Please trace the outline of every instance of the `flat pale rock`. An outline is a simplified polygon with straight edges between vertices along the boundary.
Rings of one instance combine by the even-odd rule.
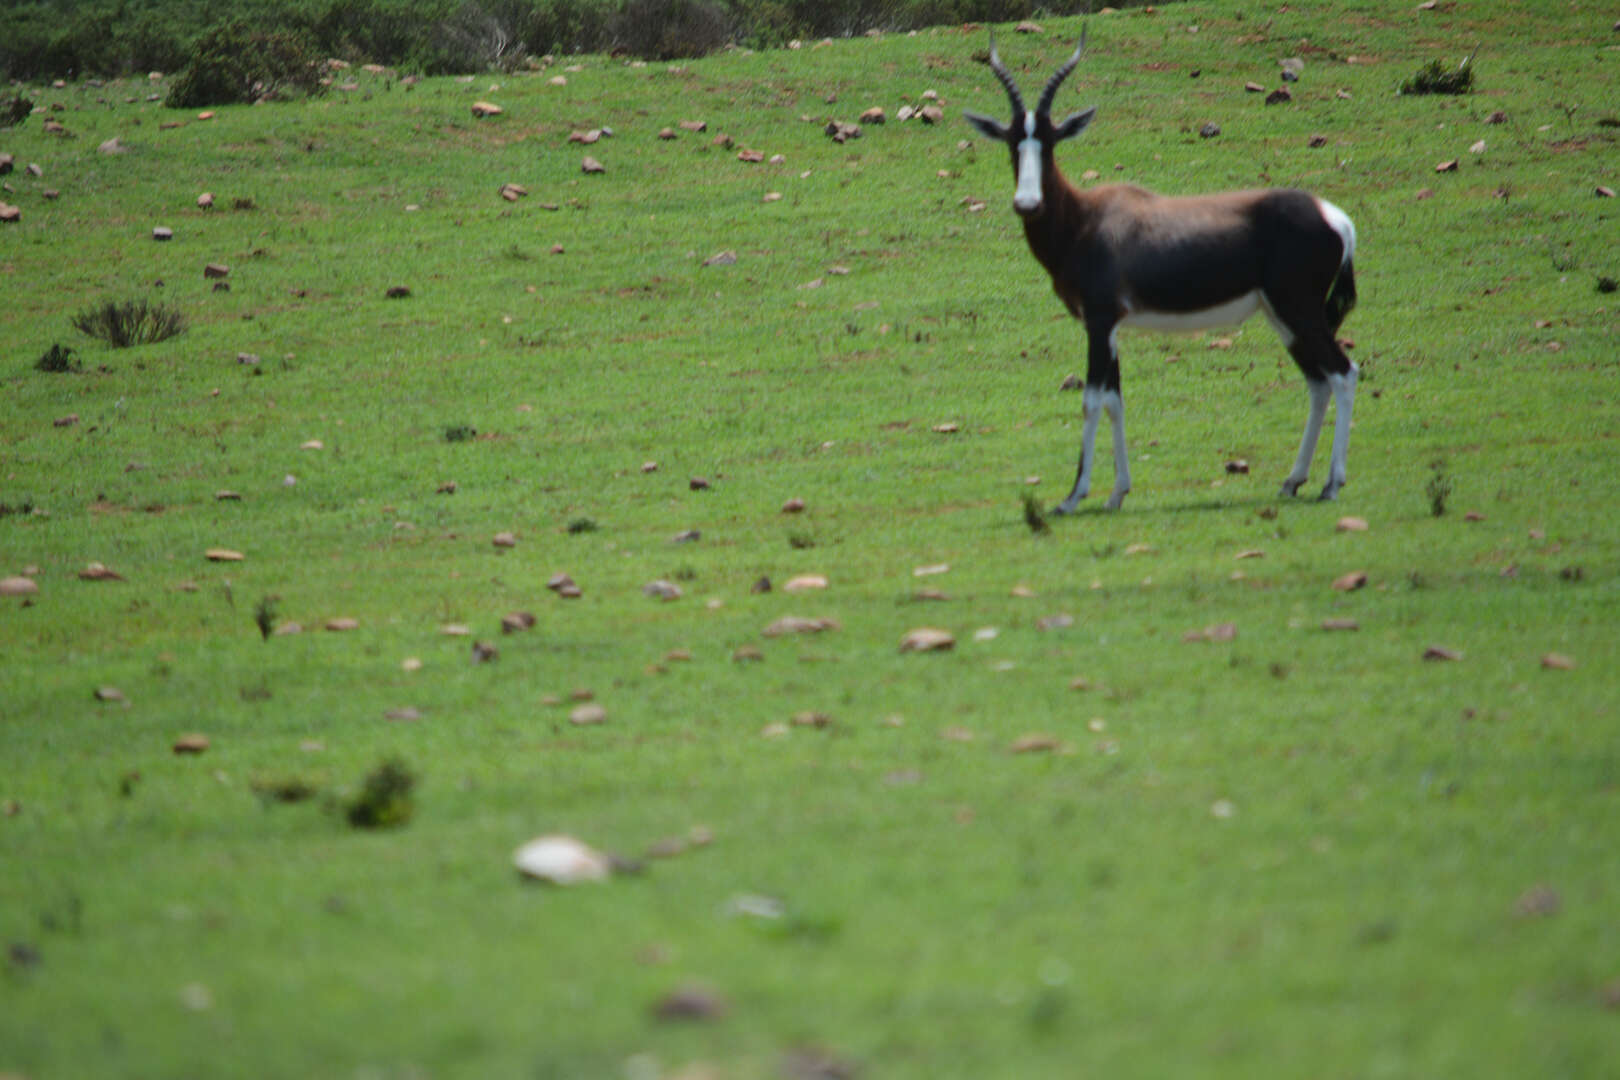
[[[0,596],[27,596],[36,595],[39,591],[37,583],[31,578],[24,576],[14,576],[0,579]]]
[[[1462,654],[1458,651],[1448,647],[1437,645],[1430,645],[1424,651],[1422,658],[1429,661],[1457,661],[1462,659]]]
[[[605,708],[601,705],[596,703],[587,703],[575,707],[569,714],[569,722],[577,726],[584,726],[600,724],[606,721],[607,715]]]
[[[1368,576],[1366,572],[1360,571],[1354,571],[1340,576],[1333,581],[1332,588],[1337,591],[1354,591],[1364,587],[1368,582]]]
[[[607,880],[612,873],[612,859],[571,836],[557,834],[543,836],[530,841],[514,851],[513,862],[517,870],[526,876],[558,885],[569,885]]]
[[[210,741],[207,736],[196,733],[181,735],[174,743],[171,750],[177,755],[194,755],[203,753],[210,747]]]
[[[205,556],[209,561],[222,562],[239,562],[244,560],[245,556],[240,552],[229,549],[219,548],[210,548],[205,551]]]
[[[1336,531],[1345,532],[1367,532],[1369,528],[1368,522],[1363,518],[1351,516],[1339,518],[1335,525]]]
[[[358,619],[351,617],[335,617],[324,622],[324,629],[333,632],[342,632],[351,631],[359,628],[360,624]]]
[[[605,173],[605,166],[599,161],[593,157],[586,155],[581,162],[581,171],[588,174],[594,174]]]
[[[954,649],[955,637],[947,630],[929,627],[920,627],[908,631],[901,640],[900,649],[901,653],[940,651]]]
[[[810,618],[792,615],[786,615],[769,624],[763,631],[765,636],[774,637],[802,633],[816,633],[838,629],[840,625],[836,620],[825,617]]]
[[[681,597],[683,593],[679,586],[667,580],[659,579],[644,585],[642,590],[645,595],[668,601],[672,601]]]
[[[517,538],[513,532],[504,531],[494,535],[492,539],[493,546],[500,548],[511,548],[516,546],[517,542]]]
[[[1576,666],[1574,659],[1566,655],[1554,652],[1549,652],[1541,657],[1540,663],[1542,667],[1551,670],[1573,670]]]
[[[502,115],[504,111],[501,107],[493,103],[484,101],[475,101],[471,107],[471,112],[474,117],[480,119],[488,117]]]
[[[827,589],[828,581],[825,576],[816,574],[798,575],[784,583],[782,587],[783,591],[790,593],[801,593]]]

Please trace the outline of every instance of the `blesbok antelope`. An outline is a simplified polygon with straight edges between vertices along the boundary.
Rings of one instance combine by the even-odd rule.
[[[1075,51],[1048,81],[1033,112],[1025,107],[1016,81],[999,59],[992,36],[989,63],[1011,99],[1011,125],[968,111],[964,115],[984,136],[1007,144],[1016,178],[1013,206],[1021,218],[1030,250],[1051,276],[1055,292],[1087,330],[1088,368],[1082,397],[1083,432],[1075,487],[1053,512],[1071,514],[1090,490],[1097,425],[1106,411],[1112,426],[1115,483],[1106,507],[1116,510],[1130,489],[1116,333],[1122,327],[1188,331],[1239,323],[1262,309],[1307,380],[1310,407],[1298,456],[1281,492],[1292,497],[1306,480],[1331,396],[1337,406],[1330,469],[1320,499],[1332,500],[1346,481],[1348,444],[1358,371],[1334,337],[1356,299],[1352,260],[1356,234],[1349,216],[1329,202],[1297,189],[1262,189],[1183,197],[1161,196],[1131,184],[1111,184],[1080,191],[1064,178],[1054,159],[1056,145],[1082,132],[1096,116],[1095,105],[1054,124],[1050,111],[1059,88],[1078,63],[1085,48],[1085,30]]]

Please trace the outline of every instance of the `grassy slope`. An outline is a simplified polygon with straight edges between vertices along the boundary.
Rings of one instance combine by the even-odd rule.
[[[1324,13],[1216,3],[1093,20],[1093,49],[1062,105],[1102,104],[1101,120],[1062,160],[1172,192],[1266,183],[1309,185],[1356,218],[1362,303],[1347,325],[1364,372],[1348,488],[1337,507],[1275,503],[1305,412],[1299,380],[1262,322],[1215,351],[1204,340],[1133,335],[1123,345],[1137,488],[1120,515],[1089,514],[1032,538],[1016,507],[1029,473],[1053,501],[1069,482],[1078,398],[1055,390],[1082,350],[1011,221],[1003,152],[961,151],[960,107],[1001,108],[973,35],[952,31],[638,69],[593,57],[559,89],[536,77],[384,87],[160,130],[141,86],[61,90],[71,142],[14,130],[1,146],[47,167],[43,181],[10,176],[27,218],[0,234],[6,344],[0,502],[50,511],[0,519],[0,573],[38,565],[41,599],[0,618],[0,795],[21,808],[1,822],[0,935],[41,953],[0,980],[0,1066],[35,1075],[617,1075],[633,1053],[733,1076],[773,1075],[785,1050],[821,1046],[879,1076],[1601,1074],[1615,1023],[1603,996],[1620,974],[1611,834],[1617,793],[1614,304],[1592,282],[1613,273],[1614,132],[1595,126],[1615,91],[1613,37],[1598,14],[1527,2],[1431,13],[1345,2]],[[570,831],[627,854],[701,822],[716,844],[605,887],[558,894],[514,884],[506,854],[535,832]],[[314,806],[261,807],[251,779],[299,774],[339,790],[394,751],[424,774],[416,822],[396,834],[358,835]],[[127,353],[82,348],[91,374],[47,377],[30,366],[85,303],[144,292],[155,278],[195,320],[185,337]],[[952,117],[943,130],[892,123],[838,148],[819,124],[932,88]],[[1390,87],[1430,55],[1457,58],[1481,40],[1479,93],[1463,100],[1393,99]],[[719,988],[733,1011],[715,1024],[657,1025],[649,1003],[689,979]],[[266,594],[306,626],[353,614],[361,631],[258,640],[251,609]],[[1031,86],[1060,60],[1077,27],[1065,21],[1003,50]],[[1237,88],[1291,54],[1308,60],[1293,106],[1266,108]],[[748,167],[701,136],[652,137],[688,116],[788,161]],[[816,639],[762,639],[764,624],[787,612],[836,616],[843,629]],[[610,722],[576,730],[546,697],[592,687]],[[953,655],[898,656],[899,634],[926,623],[957,632]],[[605,124],[604,177],[581,177],[569,129]],[[749,596],[754,578],[827,573],[826,594]],[[788,917],[764,923],[720,915],[729,896],[780,896]],[[1517,916],[1516,899],[1539,882],[1559,893],[1556,916]],[[500,644],[500,661],[473,667],[453,620]],[[1059,735],[1073,754],[1007,754],[1029,730]],[[831,714],[831,728],[759,737],[801,709]],[[1437,462],[1454,487],[1447,516],[1431,517],[1425,489]],[[536,631],[501,639],[496,621],[514,607],[539,613]],[[214,739],[203,758],[172,758],[169,741],[192,729]],[[1182,632],[1230,619],[1235,643],[1183,644]],[[639,586],[673,575],[688,595],[659,605]],[[586,597],[559,602],[542,584],[569,570]],[[199,267],[230,262],[232,291],[211,293]],[[73,579],[93,559],[124,573],[123,584]],[[499,121],[467,118],[475,95],[504,104]],[[1346,596],[1327,583],[1354,568],[1373,584]],[[1463,651],[1455,665],[1418,661],[1429,642]],[[240,566],[201,561],[214,544],[247,552]],[[1319,632],[1325,616],[1357,617],[1359,634]],[[110,682],[131,706],[98,706],[89,691]],[[1549,649],[1577,658],[1573,673],[1539,669]],[[1371,520],[1369,534],[1335,533],[1342,512]],[[507,180],[535,193],[510,206],[494,193]],[[190,985],[207,986],[211,1008],[183,1007]]]

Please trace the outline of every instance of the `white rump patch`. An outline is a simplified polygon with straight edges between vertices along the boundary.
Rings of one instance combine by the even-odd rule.
[[[1323,199],[1316,198],[1317,206],[1325,221],[1340,235],[1343,245],[1343,252],[1341,260],[1341,266],[1350,261],[1353,257],[1356,241],[1355,225],[1343,210]]]
[[[1127,311],[1119,325],[1174,332],[1193,332],[1214,327],[1229,326],[1241,323],[1259,309],[1262,297],[1259,290],[1252,290],[1226,302],[1209,308],[1192,311],[1174,312],[1134,308],[1127,304]]]

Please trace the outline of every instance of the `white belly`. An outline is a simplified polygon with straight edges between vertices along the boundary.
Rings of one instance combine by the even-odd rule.
[[[1237,325],[1259,310],[1261,299],[1260,290],[1252,290],[1225,303],[1204,309],[1185,312],[1169,312],[1150,309],[1130,309],[1120,322],[1124,326],[1175,332],[1192,332],[1214,327]]]

